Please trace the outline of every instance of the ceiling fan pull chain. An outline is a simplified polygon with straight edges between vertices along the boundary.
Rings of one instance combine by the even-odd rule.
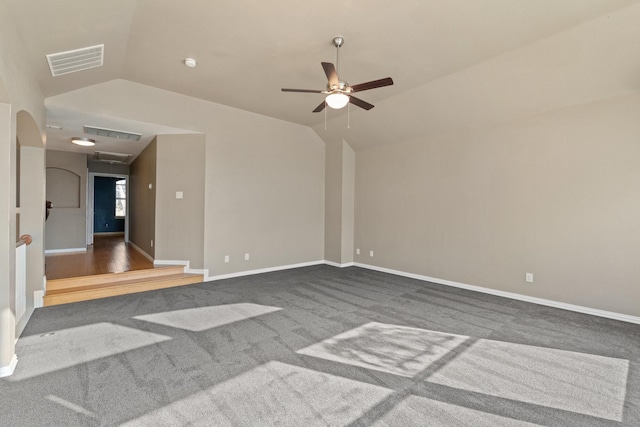
[[[348,119],[348,124],[347,128],[350,129],[350,101],[347,105]]]
[[[325,102],[325,106],[324,110],[325,112],[324,116],[325,120],[325,124],[324,129],[327,130],[327,115],[326,100]]]

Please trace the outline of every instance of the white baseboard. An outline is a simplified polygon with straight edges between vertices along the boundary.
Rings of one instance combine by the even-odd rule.
[[[45,250],[45,255],[54,254],[76,253],[88,252],[86,247],[84,248],[75,248],[55,249],[51,249]]]
[[[355,266],[363,268],[420,280],[463,289],[499,296],[532,303],[596,316],[637,324],[640,324],[640,317],[602,310],[550,300],[514,293],[508,292],[472,285],[411,273],[360,263],[355,263]]]
[[[326,260],[324,260],[324,264],[326,264],[334,267],[341,268],[350,267],[355,265],[355,263],[353,262],[346,263],[342,264]]]
[[[154,266],[165,265],[171,265],[173,266],[180,265],[184,266],[184,272],[190,274],[202,274],[206,282],[209,275],[209,269],[194,269],[190,268],[190,261],[180,260],[154,260]]]
[[[207,279],[209,276],[209,269],[195,269],[187,268],[185,272],[189,274],[199,274],[203,275],[204,279],[204,281],[207,281]]]
[[[153,263],[155,263],[154,259],[147,253],[145,251],[135,244],[132,241],[126,242],[146,258]]]
[[[315,261],[296,264],[286,265],[266,268],[239,272],[219,275],[211,276],[206,278],[205,281],[213,281],[225,279],[245,276],[258,274],[279,271],[310,266],[317,265],[325,264],[324,259],[319,261]]]
[[[37,308],[42,308],[44,305],[43,301],[44,301],[45,290],[38,290],[38,291],[34,291],[34,309]]]
[[[0,378],[9,376],[13,374],[18,361],[16,356],[18,355],[14,354],[11,361],[9,365],[2,367],[0,367]]]
[[[120,232],[94,232],[94,236],[124,236],[124,231]]]
[[[153,260],[154,266],[159,265],[174,265],[172,266],[180,265],[184,266],[186,270],[187,269],[189,268],[190,263],[189,261],[181,260]]]

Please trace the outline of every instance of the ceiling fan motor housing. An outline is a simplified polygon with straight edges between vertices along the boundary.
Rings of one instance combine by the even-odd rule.
[[[327,90],[330,92],[339,92],[348,95],[351,93],[351,88],[347,82],[343,81],[339,81],[338,85],[333,85],[327,84]]]

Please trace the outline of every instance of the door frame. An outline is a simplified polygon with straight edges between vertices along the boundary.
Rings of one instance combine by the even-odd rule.
[[[89,172],[88,178],[87,191],[86,216],[86,246],[93,245],[94,241],[93,237],[94,233],[94,185],[95,177],[110,177],[124,179],[126,180],[126,206],[124,238],[125,242],[129,242],[129,218],[130,214],[129,193],[129,175],[123,174],[114,174],[95,172]]]

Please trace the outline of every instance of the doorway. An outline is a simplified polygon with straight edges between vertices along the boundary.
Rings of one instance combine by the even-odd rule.
[[[124,233],[124,242],[129,242],[129,179],[128,175],[111,174],[90,172],[87,187],[87,227],[86,238],[87,246],[94,245],[94,233]]]

